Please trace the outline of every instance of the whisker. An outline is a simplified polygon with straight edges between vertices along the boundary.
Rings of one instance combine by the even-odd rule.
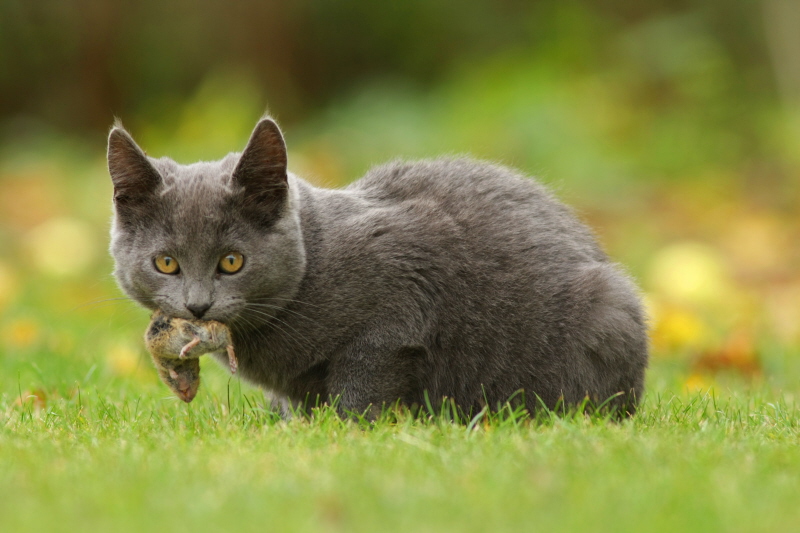
[[[261,307],[278,311],[283,311],[304,319],[316,323],[320,323],[315,320],[303,314],[285,307],[276,306],[274,305],[261,303],[247,302],[244,307]]]
[[[252,301],[255,302],[262,302],[266,300],[276,300],[299,304],[317,308],[320,309],[324,309],[323,307],[309,302],[288,298],[273,297],[267,297],[257,298]]]
[[[257,309],[250,308],[248,311],[254,314],[268,319],[277,321],[284,325],[288,328],[292,330],[296,335],[306,342],[309,348],[313,348],[314,344],[307,338],[303,335],[296,329],[288,323],[274,316],[264,312]],[[281,328],[280,329],[287,335],[291,337],[289,333]],[[265,325],[268,324],[265,320]]]
[[[239,327],[241,323],[235,323],[232,325],[233,329],[238,330],[242,335],[244,339],[250,339],[253,334],[265,341],[267,340],[266,333],[259,327],[267,323],[264,321],[258,320],[254,317],[249,316],[245,313],[240,313],[237,319],[244,323],[244,325],[249,326],[247,329]]]
[[[103,298],[94,300],[80,304],[70,309],[70,311],[75,311],[75,310],[94,305],[105,303],[110,303],[126,301],[132,302],[138,304],[137,300],[131,297],[127,296],[122,296],[118,297]],[[167,296],[160,294],[153,294],[152,297],[155,298],[163,298]]]
[[[296,335],[282,327],[275,321],[275,317],[253,309],[246,309],[250,314],[249,318],[255,320],[258,326],[264,326],[276,329],[285,335],[287,339],[293,341],[296,345],[302,349],[312,349],[313,345],[308,339],[302,336],[299,332],[283,321],[277,320],[294,331]],[[255,329],[260,337],[266,340],[266,333],[261,329]]]
[[[276,323],[272,322],[264,325],[276,329],[284,334],[286,338],[292,341],[301,349],[313,349],[313,345],[308,340],[303,337],[299,337],[299,339],[297,335],[294,335]]]
[[[73,311],[89,306],[101,304],[106,303],[114,303],[124,301],[128,301],[133,302],[134,300],[128,297],[118,297],[114,298],[110,298],[98,299],[75,306],[68,311]]]
[[[274,329],[276,329],[285,335],[290,340],[296,343],[302,348],[305,348],[301,342],[275,323],[269,323],[265,321],[257,320],[255,316],[246,317],[248,316],[239,315],[243,321],[252,327],[243,339],[246,343],[253,351],[257,351],[259,347],[257,343],[260,339],[263,342],[268,342],[268,332],[258,326],[265,326]]]

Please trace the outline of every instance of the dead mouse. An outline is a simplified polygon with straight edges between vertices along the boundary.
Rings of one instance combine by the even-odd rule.
[[[217,321],[190,320],[169,317],[157,310],[153,315],[145,335],[145,343],[162,380],[177,396],[187,403],[193,401],[199,387],[200,377],[199,357],[205,354],[223,351],[227,353],[230,371],[236,373],[238,365],[228,327]]]

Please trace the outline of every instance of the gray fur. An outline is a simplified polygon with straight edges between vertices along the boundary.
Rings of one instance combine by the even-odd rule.
[[[212,303],[204,318],[221,321],[231,327],[242,377],[294,403],[340,395],[342,409],[359,411],[400,400],[407,404],[423,404],[425,391],[434,403],[447,396],[466,410],[497,406],[522,389],[527,406],[580,403],[587,395],[598,404],[619,393],[612,403],[631,413],[642,392],[647,358],[646,328],[636,286],[602,251],[587,228],[536,182],[506,168],[465,158],[392,163],[372,169],[366,176],[341,190],[318,189],[287,172],[285,145],[275,122],[263,118],[243,154],[233,153],[219,161],[182,166],[170,160],[147,158],[119,125],[109,136],[109,169],[115,185],[115,216],[111,247],[121,288],[144,306],[177,317],[193,319],[186,305]],[[232,250],[245,255],[244,268],[233,276],[216,272],[218,259]],[[158,253],[169,253],[180,262],[180,275],[160,274],[152,264]]]

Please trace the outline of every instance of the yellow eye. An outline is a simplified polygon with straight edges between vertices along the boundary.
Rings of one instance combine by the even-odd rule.
[[[154,263],[157,270],[163,273],[168,274],[177,274],[179,270],[179,266],[177,260],[170,256],[166,255],[161,255],[156,257]]]
[[[240,253],[236,252],[232,252],[222,257],[219,262],[219,268],[222,273],[232,274],[238,272],[242,268],[244,259]]]

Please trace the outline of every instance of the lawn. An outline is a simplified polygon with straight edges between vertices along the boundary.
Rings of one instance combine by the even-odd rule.
[[[412,418],[399,412],[372,425],[341,420],[325,409],[310,418],[282,421],[265,410],[259,393],[226,376],[209,361],[202,368],[208,378],[196,401],[187,405],[169,397],[169,390],[154,381],[155,370],[142,367],[133,377],[119,378],[96,373],[74,390],[21,390],[3,395],[0,405],[0,531],[520,531],[788,531],[800,523],[800,446],[800,413],[790,397],[766,383],[737,386],[724,391],[674,392],[667,383],[674,382],[670,365],[658,362],[651,371],[652,386],[638,415],[620,424],[582,415],[561,417],[540,416],[535,422],[517,412],[457,425],[442,417]]]

